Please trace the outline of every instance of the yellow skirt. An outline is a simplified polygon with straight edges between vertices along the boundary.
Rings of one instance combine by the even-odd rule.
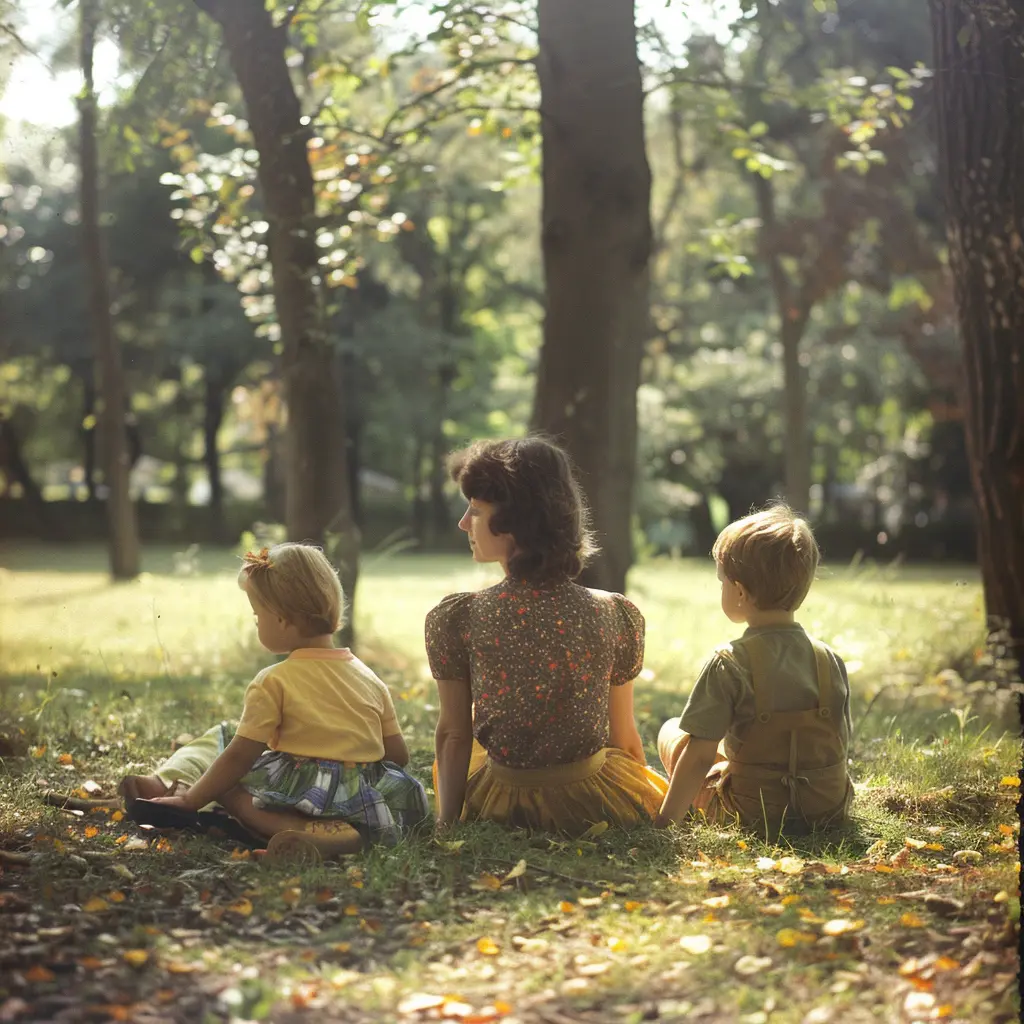
[[[659,810],[667,791],[668,783],[658,772],[637,762],[619,748],[604,748],[582,762],[535,769],[514,769],[491,761],[484,748],[474,741],[469,769],[466,797],[462,821],[488,820],[515,827],[580,835],[594,825],[602,822],[627,828],[651,822]],[[434,764],[435,793],[437,788],[437,768]]]

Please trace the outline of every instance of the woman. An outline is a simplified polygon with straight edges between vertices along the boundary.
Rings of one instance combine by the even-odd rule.
[[[428,659],[439,690],[440,714],[436,732],[435,788],[438,795],[438,825],[448,825],[457,820],[494,820],[510,825],[579,834],[600,821],[627,827],[654,820],[668,783],[647,766],[633,715],[633,681],[643,665],[645,619],[624,596],[586,589],[573,582],[594,551],[584,500],[566,453],[543,438],[528,439],[478,443],[452,457],[449,470],[470,504],[458,526],[467,534],[475,561],[500,564],[505,579],[484,591],[449,595],[427,615],[425,630]]]

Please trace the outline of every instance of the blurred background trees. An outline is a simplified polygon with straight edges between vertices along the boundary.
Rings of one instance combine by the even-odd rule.
[[[571,39],[543,0],[401,4],[352,0],[267,1],[255,16],[240,0],[97,0],[101,222],[114,335],[125,365],[124,440],[141,537],[181,542],[230,543],[256,522],[283,522],[291,536],[325,539],[354,575],[357,551],[395,544],[458,546],[457,505],[444,473],[445,454],[466,439],[543,428],[564,438],[582,466],[607,554],[593,578],[618,590],[637,553],[705,554],[722,523],[779,494],[814,517],[827,556],[973,560],[976,546],[956,318],[937,163],[930,21],[910,0],[748,0],[732,5],[609,2],[607,21]],[[0,243],[0,534],[77,540],[105,536],[103,504],[112,483],[96,443],[99,414],[75,127],[62,105],[25,87],[26,76],[52,74],[75,96],[77,6],[6,0],[0,7],[0,44],[13,62],[4,99]],[[596,53],[622,64],[623,76],[593,75]]]

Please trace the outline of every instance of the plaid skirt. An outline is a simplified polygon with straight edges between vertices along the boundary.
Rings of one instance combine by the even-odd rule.
[[[423,785],[398,765],[389,761],[358,763],[301,757],[280,751],[266,750],[239,784],[252,795],[255,807],[270,810],[290,810],[314,818],[344,821],[354,827],[370,842],[393,846],[410,830],[430,818],[429,804]]]

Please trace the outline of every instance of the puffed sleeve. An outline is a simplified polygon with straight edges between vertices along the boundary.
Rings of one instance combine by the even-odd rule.
[[[680,719],[680,727],[686,732],[698,738],[717,741],[723,738],[734,720],[737,706],[742,693],[742,686],[735,659],[730,648],[723,648],[712,655],[704,665],[691,693]]]
[[[447,596],[427,614],[425,624],[425,645],[432,677],[437,680],[470,683],[469,631],[468,624],[473,593],[461,593]]]
[[[615,606],[617,630],[615,655],[610,680],[610,685],[622,685],[635,679],[639,674],[643,666],[645,648],[645,620],[638,608],[622,595],[614,594],[612,599]]]
[[[276,739],[282,719],[283,693],[281,684],[272,667],[263,671],[250,683],[245,692],[243,710],[235,733],[239,736],[269,745]]]

